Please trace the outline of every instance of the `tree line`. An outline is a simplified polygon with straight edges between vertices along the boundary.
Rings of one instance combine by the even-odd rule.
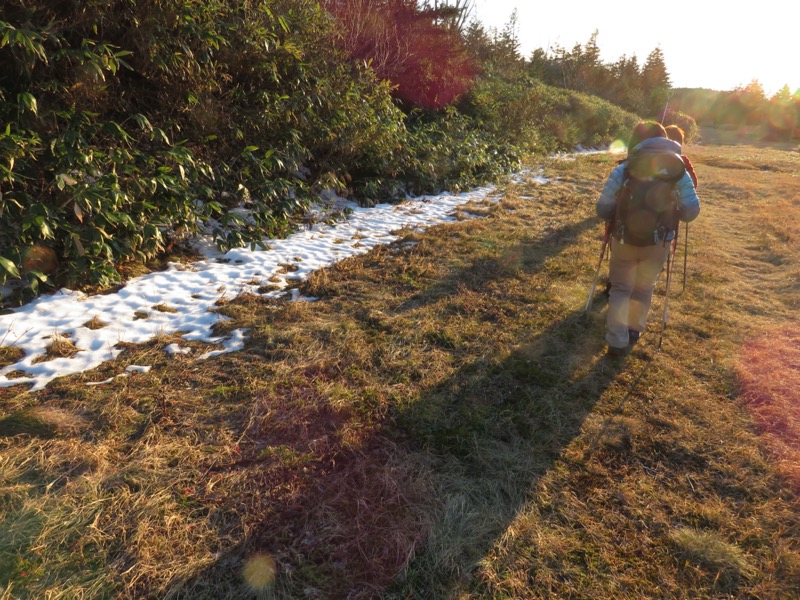
[[[755,136],[766,140],[790,142],[800,139],[800,89],[792,93],[787,84],[771,96],[767,96],[761,83],[756,79],[747,84],[729,91],[719,91],[704,89],[674,89],[672,101],[676,108],[693,115],[698,124],[733,129],[751,137]]]
[[[585,44],[576,44],[570,49],[557,45],[535,49],[527,59],[520,54],[517,29],[516,11],[514,12],[505,28],[491,36],[480,23],[471,23],[468,35],[469,40],[480,47],[500,46],[501,52],[492,54],[501,57],[505,67],[516,65],[532,77],[549,85],[573,90],[597,96],[636,114],[651,116],[658,115],[664,108],[669,95],[671,83],[663,52],[659,47],[654,48],[641,66],[636,55],[623,56],[613,63],[606,63],[600,60],[600,49],[597,42],[599,31],[595,31]]]
[[[534,50],[529,57],[521,56],[517,18],[515,10],[502,31],[487,31],[479,22],[471,22],[466,31],[466,40],[474,53],[504,70],[516,69],[539,81],[549,85],[594,95],[641,116],[661,119],[665,116],[693,133],[699,125],[754,129],[754,134],[766,139],[791,141],[800,138],[800,89],[793,92],[787,84],[772,96],[767,96],[761,83],[754,79],[748,85],[725,91],[702,89],[673,89],[663,50],[656,46],[641,64],[636,55],[622,56],[614,62],[602,62],[597,39],[600,31],[595,31],[585,44],[576,44],[570,49],[557,45]]]

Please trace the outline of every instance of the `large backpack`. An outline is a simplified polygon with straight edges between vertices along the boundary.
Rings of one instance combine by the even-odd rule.
[[[613,235],[623,243],[638,246],[649,246],[671,238],[669,233],[676,231],[678,224],[677,199],[676,184],[685,174],[685,165],[680,154],[680,145],[664,138],[653,138],[644,141],[631,151],[625,164],[623,184],[617,195],[615,222],[612,229]]]

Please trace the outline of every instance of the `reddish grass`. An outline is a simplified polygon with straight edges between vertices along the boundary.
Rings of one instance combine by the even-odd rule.
[[[296,455],[297,465],[280,468],[262,454],[252,461],[271,475],[270,488],[284,488],[286,494],[273,494],[259,527],[252,537],[250,546],[275,553],[279,564],[286,564],[287,546],[295,556],[301,556],[327,576],[326,588],[339,597],[372,597],[379,594],[408,563],[430,527],[426,520],[432,502],[427,483],[400,460],[402,454],[369,425],[361,424],[348,408],[337,409],[327,404],[324,397],[308,387],[292,390],[294,402],[282,402],[266,396],[256,404],[243,453],[245,463],[249,454],[258,455],[257,448],[268,440],[271,447],[279,446]]]
[[[741,389],[741,394],[781,472],[796,488],[800,491],[800,328],[781,328],[766,333],[760,337],[749,341],[743,346],[737,368]]]

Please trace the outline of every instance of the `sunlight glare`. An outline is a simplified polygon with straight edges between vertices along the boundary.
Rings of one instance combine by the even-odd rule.
[[[622,153],[626,152],[627,148],[626,142],[620,139],[616,139],[610,144],[609,151],[612,153]]]
[[[248,558],[245,562],[242,574],[245,581],[249,588],[255,592],[262,592],[270,588],[274,583],[276,572],[276,565],[274,559],[268,554],[260,552]]]
[[[762,336],[750,340],[743,345],[736,369],[745,406],[753,416],[757,426],[781,472],[785,475],[790,482],[800,489],[800,328],[786,327],[764,332]]]

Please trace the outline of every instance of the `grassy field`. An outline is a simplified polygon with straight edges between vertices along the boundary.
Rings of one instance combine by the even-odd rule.
[[[657,351],[664,285],[659,284],[649,330],[626,361],[610,362],[603,353],[605,299],[599,295],[588,317],[581,314],[600,250],[601,228],[593,204],[616,157],[600,154],[545,162],[548,184],[510,183],[498,191],[499,201],[464,210],[486,217],[438,226],[316,273],[303,287],[318,303],[269,302],[247,295],[219,307],[228,328],[249,327],[246,350],[205,361],[163,353],[171,336],[126,349],[117,361],[94,372],[58,380],[34,395],[19,388],[0,389],[0,599],[23,598],[797,598],[800,591],[800,153],[792,149],[705,145],[687,148],[700,179],[701,216],[690,225],[686,283],[683,289],[683,230],[670,297],[670,316],[661,351]],[[152,364],[154,369],[95,388],[84,385],[116,374],[127,364]],[[13,361],[14,350],[1,348],[0,365]]]

